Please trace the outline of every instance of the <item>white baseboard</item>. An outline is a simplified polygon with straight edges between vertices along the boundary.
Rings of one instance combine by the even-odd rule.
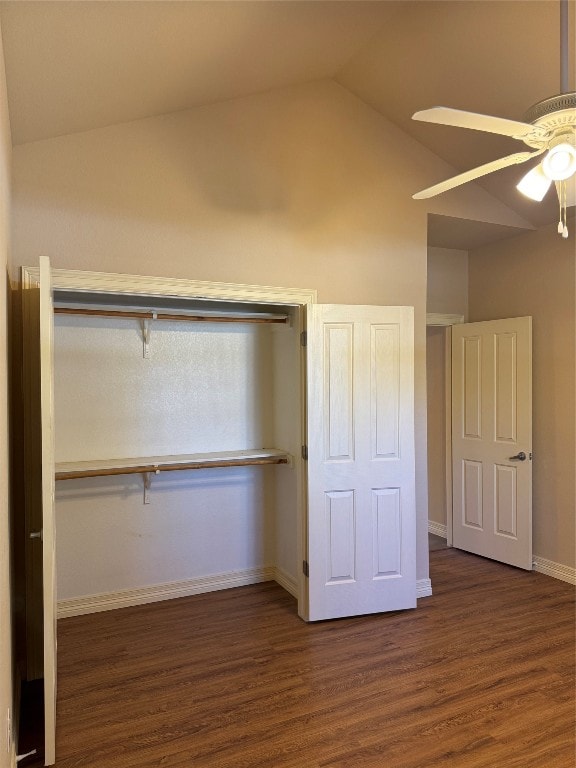
[[[426,578],[417,580],[416,585],[416,593],[417,599],[430,596],[433,594],[432,589],[431,578]]]
[[[533,556],[533,567],[535,571],[569,583],[576,586],[576,569],[536,556]]]
[[[298,599],[298,584],[297,579],[283,569],[277,567],[273,568],[274,574],[272,578],[277,583],[296,599]]]
[[[86,596],[58,601],[57,612],[58,618],[62,618],[81,615],[182,597],[275,580],[292,594],[297,594],[295,579],[273,567],[262,567],[167,583],[140,588]]]
[[[271,567],[263,567],[205,577],[150,586],[142,588],[91,595],[68,599],[59,600],[57,606],[57,618],[65,618],[155,602],[268,581],[274,581],[297,599],[298,593],[297,579],[282,569]],[[432,596],[431,579],[417,580],[417,598]]]
[[[428,532],[446,539],[447,537],[447,526],[444,524],[438,523],[434,521],[428,519]]]

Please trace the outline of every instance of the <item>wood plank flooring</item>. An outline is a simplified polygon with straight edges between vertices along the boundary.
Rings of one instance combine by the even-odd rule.
[[[537,573],[528,573],[450,549],[430,553],[434,596],[420,600],[417,610],[306,625],[297,617],[295,600],[279,587],[270,583],[59,621],[58,768],[147,768],[152,766],[195,768],[566,768],[575,767],[574,587]]]

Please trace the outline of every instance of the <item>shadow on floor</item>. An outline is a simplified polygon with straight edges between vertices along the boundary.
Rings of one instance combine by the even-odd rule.
[[[430,533],[428,535],[429,551],[433,551],[440,550],[448,548],[447,547],[446,539],[434,534]]]

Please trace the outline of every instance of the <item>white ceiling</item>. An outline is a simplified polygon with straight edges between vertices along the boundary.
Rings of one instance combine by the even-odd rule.
[[[482,133],[413,122],[412,112],[438,104],[521,120],[530,105],[559,92],[559,4],[554,0],[291,0],[147,0],[54,2],[19,0],[0,4],[12,133],[14,145],[178,110],[322,78],[333,78],[460,171],[525,148],[520,142]],[[537,227],[557,217],[557,201],[553,194],[542,204],[526,202],[513,187],[528,168],[515,166],[479,180],[484,188]],[[576,0],[570,0],[571,40],[576,40],[574,25]],[[576,69],[572,47],[570,65],[572,79]]]

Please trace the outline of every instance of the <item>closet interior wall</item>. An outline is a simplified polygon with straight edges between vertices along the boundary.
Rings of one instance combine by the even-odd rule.
[[[287,324],[274,323],[150,321],[148,344],[144,345],[146,328],[138,318],[56,314],[54,338],[55,463],[278,448],[293,456],[300,454],[302,438],[300,351],[298,309],[282,307],[292,316]],[[170,585],[193,585],[231,573],[248,582],[272,577],[295,592],[297,583],[297,519],[299,484],[293,463],[287,466],[242,466],[174,471],[148,475],[150,482],[145,495],[145,475],[134,474],[64,480],[56,483],[57,563],[59,602]],[[155,309],[149,297],[144,306]]]

